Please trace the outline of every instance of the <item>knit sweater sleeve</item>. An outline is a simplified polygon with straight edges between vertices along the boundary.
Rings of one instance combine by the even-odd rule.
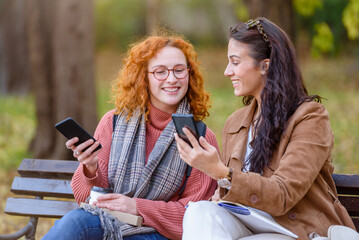
[[[193,169],[188,179],[184,190],[181,196],[175,194],[169,202],[148,200],[144,199],[136,199],[137,209],[139,213],[143,218],[144,220],[143,224],[155,228],[159,233],[168,238],[173,239],[181,239],[182,233],[182,222],[185,210],[185,206],[191,201],[207,200],[213,195],[217,185],[215,181],[197,169]],[[216,138],[212,130],[208,128],[205,137],[208,142],[219,150]]]
[[[81,163],[75,172],[72,179],[71,185],[75,198],[78,203],[83,202],[87,199],[90,194],[90,191],[93,186],[97,186],[105,188],[109,187],[108,186],[108,165],[110,153],[112,136],[113,130],[113,116],[115,110],[111,110],[104,115],[98,125],[95,132],[94,137],[96,139],[101,143],[102,147],[99,154],[98,167],[95,177],[90,178],[85,175],[84,165]]]

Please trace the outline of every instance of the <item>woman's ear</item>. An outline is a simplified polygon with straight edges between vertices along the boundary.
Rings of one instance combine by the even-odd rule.
[[[270,60],[268,59],[264,59],[266,60],[263,60],[261,68],[261,74],[264,75],[267,73],[269,66]]]

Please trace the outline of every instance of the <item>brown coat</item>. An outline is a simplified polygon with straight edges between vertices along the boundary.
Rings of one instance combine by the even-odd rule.
[[[262,176],[252,172],[245,173],[241,170],[246,150],[248,131],[254,112],[256,100],[249,105],[235,112],[227,119],[223,132],[223,160],[233,171],[232,188],[228,192],[221,189],[221,196],[224,200],[241,203],[264,211],[272,215],[277,222],[298,235],[300,239],[308,239],[308,234],[315,232],[323,236],[327,236],[327,230],[330,225],[345,225],[354,229],[353,223],[347,212],[337,199],[336,189],[332,178],[333,168],[331,161],[331,153],[333,146],[333,136],[329,120],[329,115],[323,105],[315,102],[305,102],[299,107],[289,120],[288,125],[281,138],[279,145],[272,158],[269,167],[265,168]]]

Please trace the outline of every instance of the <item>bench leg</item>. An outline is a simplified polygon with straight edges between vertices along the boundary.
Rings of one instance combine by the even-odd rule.
[[[25,235],[25,239],[28,240],[35,240],[36,226],[37,228],[38,218],[36,217],[30,217],[30,219],[27,225],[16,233],[4,235],[0,235],[0,240],[15,240],[20,238]]]
[[[29,223],[30,221],[32,224],[32,226],[27,234],[25,234],[25,239],[28,240],[35,240],[35,236],[37,227],[38,219],[37,217],[30,217]]]

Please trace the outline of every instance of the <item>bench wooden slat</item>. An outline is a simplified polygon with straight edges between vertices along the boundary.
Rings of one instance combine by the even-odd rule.
[[[338,193],[339,194],[346,194],[359,195],[359,175],[341,174],[333,174],[332,176],[334,180]]]
[[[79,165],[79,161],[61,160],[57,160],[35,159],[23,159],[18,169],[19,174],[24,177],[37,177],[41,178],[62,179],[71,179],[73,174]]]
[[[357,231],[359,231],[359,218],[352,218],[353,221]]]
[[[359,217],[359,197],[349,196],[342,196],[340,195],[338,196],[340,201],[347,210],[350,216],[354,216]]]
[[[359,228],[359,175],[345,174],[333,174],[332,176],[334,180],[338,194],[339,199],[340,201],[347,210],[352,219],[357,230],[358,232]]]
[[[15,194],[28,195],[47,197],[74,198],[73,192],[71,188],[71,181],[69,180],[49,179],[35,178],[19,177],[15,177],[10,190]]]
[[[70,211],[78,207],[78,203],[71,201],[64,201],[44,200],[36,199],[14,198],[8,198],[5,210],[5,213],[12,215],[21,216],[45,217],[48,218],[60,218]]]

